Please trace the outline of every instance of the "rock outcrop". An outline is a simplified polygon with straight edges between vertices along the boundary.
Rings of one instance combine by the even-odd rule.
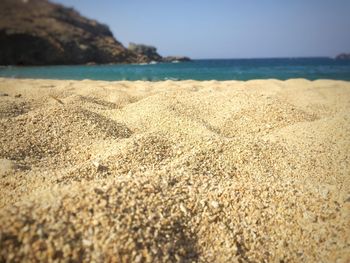
[[[350,60],[350,53],[342,53],[338,55],[336,57],[337,60]]]
[[[184,56],[166,56],[168,57],[163,57],[162,61],[165,62],[188,62],[192,60],[188,57]]]
[[[73,9],[65,7],[61,5],[52,3],[46,0],[0,0],[0,65],[33,65],[66,64],[105,63],[133,63],[138,62],[138,57],[136,53],[131,52],[115,39],[107,26],[86,18],[82,16]]]
[[[167,63],[172,62],[188,62],[192,60],[188,57],[182,56],[171,56],[163,57],[157,52],[157,48],[156,47],[142,44],[129,43],[128,50],[137,54],[138,54],[138,61],[142,63],[148,63],[153,61],[156,62],[163,62]]]
[[[149,62],[154,61],[161,62],[163,58],[157,53],[157,49],[156,47],[142,44],[129,43],[128,49],[129,51],[137,53],[139,57],[139,62]]]

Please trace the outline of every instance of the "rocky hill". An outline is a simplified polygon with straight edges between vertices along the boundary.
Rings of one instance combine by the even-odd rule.
[[[128,49],[115,39],[108,26],[82,16],[74,9],[65,7],[59,4],[54,4],[47,0],[0,0],[0,65],[46,65],[69,64],[96,64],[115,63],[147,63],[152,61],[165,62],[171,62],[173,57],[165,59],[158,54],[156,48],[151,46],[131,44]]]
[[[136,53],[131,52],[115,39],[107,26],[99,23],[94,20],[87,19],[71,8],[67,8],[61,5],[52,3],[46,0],[0,0],[0,65],[32,65],[65,64],[106,63],[134,63],[139,61],[139,57]]]

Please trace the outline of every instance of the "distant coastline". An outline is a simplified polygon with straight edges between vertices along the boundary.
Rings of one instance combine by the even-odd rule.
[[[350,60],[350,53],[342,53],[338,55],[337,54],[336,59],[341,60]]]

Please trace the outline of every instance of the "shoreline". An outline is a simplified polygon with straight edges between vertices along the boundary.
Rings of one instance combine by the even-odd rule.
[[[274,79],[241,81],[117,81],[22,79],[0,78],[0,230],[0,261],[65,259],[89,261],[102,258],[106,261],[167,261],[186,260],[211,262],[244,261],[268,261],[349,262],[350,168],[350,81],[291,79],[284,81]]]
[[[139,82],[151,83],[164,82],[173,82],[177,83],[186,82],[196,82],[200,83],[204,82],[224,82],[228,83],[230,82],[234,83],[235,82],[239,82],[243,83],[257,81],[274,81],[278,82],[299,81],[297,80],[312,82],[324,81],[333,82],[343,82],[348,83],[350,80],[346,80],[323,78],[316,79],[298,78],[281,79],[275,78],[266,78],[243,80],[218,80],[214,79],[210,80],[200,80],[192,79],[176,80],[172,79],[162,80],[107,80],[85,79],[63,79],[41,78],[29,78],[25,77],[21,78],[13,77],[0,77],[0,81],[4,81],[9,80],[14,81],[18,80],[23,81],[44,81],[63,82],[67,81],[76,82],[90,81],[93,82],[102,82],[111,83],[128,82],[132,83]]]

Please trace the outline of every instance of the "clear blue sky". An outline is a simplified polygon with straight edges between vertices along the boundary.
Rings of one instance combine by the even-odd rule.
[[[115,37],[125,45],[131,42],[148,44],[156,46],[160,55],[185,55],[195,58],[242,58],[275,57],[328,56],[334,56],[341,52],[350,52],[350,0],[99,0],[54,0],[54,1],[74,8],[84,15],[109,25]]]

